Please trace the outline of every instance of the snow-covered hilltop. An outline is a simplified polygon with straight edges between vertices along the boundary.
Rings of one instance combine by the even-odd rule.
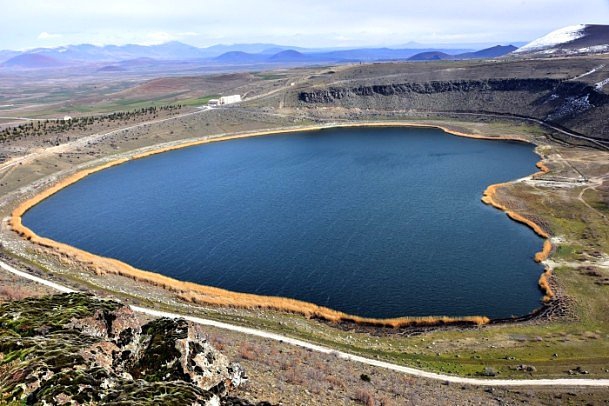
[[[580,23],[579,25],[567,26],[554,31],[527,44],[515,51],[517,53],[527,52],[552,49],[559,45],[573,41],[580,38],[585,35],[584,32],[586,25]]]
[[[531,42],[515,51],[514,54],[527,55],[533,54],[538,55],[569,55],[578,54],[601,53],[609,52],[609,25],[594,25],[580,24],[562,28],[554,31],[546,35]]]

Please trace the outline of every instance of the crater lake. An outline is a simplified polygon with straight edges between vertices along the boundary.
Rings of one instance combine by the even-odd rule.
[[[479,200],[488,185],[517,179],[536,172],[534,146],[516,142],[480,140],[453,136],[435,128],[343,128],[236,139],[176,150],[133,161],[97,172],[47,198],[23,215],[23,223],[38,234],[102,256],[115,258],[139,268],[181,280],[243,292],[299,299],[355,315],[378,318],[437,315],[458,316],[481,315],[497,318],[525,315],[541,305],[541,294],[537,282],[544,268],[532,259],[544,242],[533,231]]]

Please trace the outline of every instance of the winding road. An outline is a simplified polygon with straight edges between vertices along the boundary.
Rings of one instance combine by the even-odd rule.
[[[262,330],[240,326],[203,318],[161,311],[150,308],[131,305],[133,311],[155,317],[182,318],[197,324],[211,326],[218,328],[277,341],[325,354],[332,354],[342,359],[399,372],[413,376],[458,384],[464,384],[481,386],[510,387],[538,387],[542,386],[565,387],[585,386],[590,387],[609,387],[609,379],[570,378],[558,379],[534,379],[520,380],[467,378],[435,373],[343,352],[301,340]],[[41,284],[63,293],[73,293],[78,291],[65,286],[19,270],[0,260],[0,268],[8,272]]]
[[[572,378],[550,379],[532,379],[520,380],[467,378],[435,373],[379,360],[351,354],[297,339],[262,330],[186,315],[160,311],[150,308],[131,305],[132,311],[156,317],[182,318],[198,324],[211,326],[248,335],[261,337],[285,343],[321,353],[334,355],[342,359],[391,370],[418,377],[459,384],[465,384],[482,386],[511,387],[538,387],[543,386],[566,387],[582,386],[593,387],[609,387],[609,379]],[[123,131],[201,113],[209,109],[202,108],[196,111],[167,118],[145,122],[103,133],[92,134],[69,143],[69,147],[80,145]],[[43,278],[22,271],[0,260],[0,268],[8,272],[41,284],[63,293],[72,293],[76,290]],[[0,165],[0,172],[20,163],[26,162],[45,154],[61,152],[62,148],[66,148],[66,143],[59,146],[48,148],[44,151],[34,152],[24,156],[7,161]],[[557,128],[541,120],[526,117],[515,117],[528,121],[535,122],[571,137],[591,142],[605,150],[609,150],[608,146],[601,142]],[[507,118],[503,115],[479,113],[472,113],[436,112],[463,115],[500,117]],[[583,200],[583,196],[584,189],[579,197]],[[265,94],[258,97],[269,96]]]
[[[210,107],[200,107],[196,111],[180,114],[175,116],[159,119],[147,121],[109,131],[92,134],[66,143],[51,147],[45,148],[41,151],[32,152],[26,155],[8,160],[0,165],[0,172],[21,163],[22,164],[45,155],[66,152],[67,149],[83,146],[90,142],[115,134],[129,130],[169,121],[193,115],[200,114],[211,109]],[[33,120],[35,119],[22,118],[25,120]]]

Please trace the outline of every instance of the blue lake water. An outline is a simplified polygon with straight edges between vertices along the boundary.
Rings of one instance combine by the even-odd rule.
[[[486,186],[535,173],[536,156],[531,146],[512,142],[465,139],[434,129],[398,128],[344,128],[242,139],[216,143],[169,152],[134,161],[96,173],[50,197],[24,214],[24,224],[40,235],[178,279],[244,292],[288,297],[304,300],[360,316],[381,317],[436,315],[485,315],[498,318],[525,314],[540,306],[541,295],[536,282],[544,269],[533,261],[534,253],[540,249],[543,241],[527,228],[508,219],[505,214],[479,201]]]

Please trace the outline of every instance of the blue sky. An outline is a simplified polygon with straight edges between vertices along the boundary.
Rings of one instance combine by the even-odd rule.
[[[502,43],[531,40],[557,28],[580,23],[609,23],[609,0],[416,0],[249,0],[98,0],[0,0],[2,27],[0,38],[0,49],[23,49],[83,43],[103,44],[153,44],[176,40],[199,46],[218,44],[265,42],[310,47],[394,46],[414,41],[425,44]]]

